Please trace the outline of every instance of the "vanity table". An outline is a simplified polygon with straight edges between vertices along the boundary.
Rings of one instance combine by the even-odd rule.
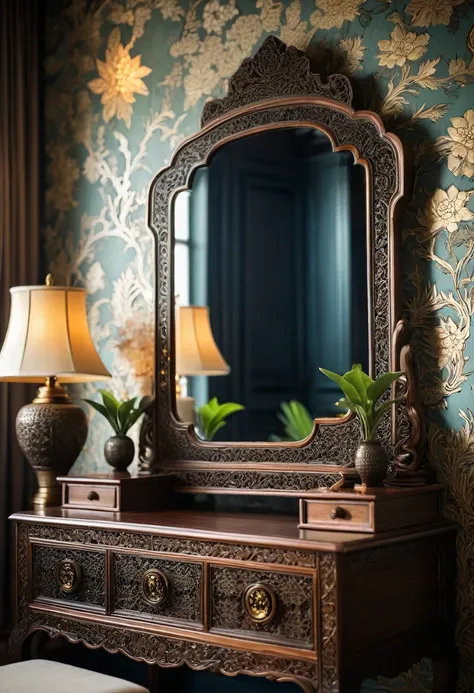
[[[17,624],[11,636],[11,647],[17,651],[29,633],[39,629],[51,636],[123,653],[132,658],[168,668],[186,664],[196,670],[207,669],[232,676],[243,673],[279,681],[294,681],[307,693],[358,693],[363,679],[380,674],[396,676],[426,655],[440,661],[452,655],[454,618],[453,573],[455,564],[453,524],[440,520],[424,526],[376,534],[336,531],[298,530],[293,517],[174,511],[142,513],[113,513],[52,509],[44,513],[28,512],[13,515],[17,528]],[[439,693],[452,693],[453,687],[439,687]]]
[[[345,75],[331,75],[324,81],[311,71],[306,55],[270,36],[253,58],[246,59],[230,82],[227,96],[204,105],[201,130],[179,146],[168,165],[152,180],[149,196],[149,225],[156,242],[156,393],[140,430],[140,475],[155,484],[157,471],[170,480],[179,499],[199,494],[237,497],[242,507],[257,498],[292,504],[287,514],[210,511],[166,508],[147,493],[146,510],[132,480],[63,479],[63,507],[13,515],[17,533],[17,621],[9,644],[17,654],[28,635],[37,630],[164,667],[188,666],[234,676],[241,673],[297,684],[307,693],[356,693],[365,677],[398,675],[426,655],[435,661],[435,693],[454,691],[454,617],[455,526],[443,518],[443,487],[435,485],[425,460],[423,415],[417,393],[415,361],[408,323],[402,318],[398,216],[408,180],[402,144],[373,112],[353,110],[351,84]],[[197,426],[180,418],[176,344],[175,295],[208,307],[214,339],[232,370],[224,377],[188,383],[197,402],[206,395],[245,404],[214,440],[204,440]],[[397,397],[377,433],[391,460],[385,488],[354,492],[354,461],[361,434],[352,414],[340,415],[333,405],[337,396],[319,373],[319,365],[343,372],[359,361],[372,379],[390,370],[405,372],[392,394]],[[304,401],[314,422],[310,431],[298,434],[272,430],[281,401]]]

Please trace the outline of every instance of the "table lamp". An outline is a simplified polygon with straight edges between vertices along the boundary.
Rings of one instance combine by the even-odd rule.
[[[87,435],[87,417],[82,408],[72,403],[66,391],[59,383],[82,383],[103,380],[111,377],[97,353],[89,331],[86,313],[86,293],[84,289],[54,285],[51,275],[47,275],[46,286],[24,286],[11,288],[11,309],[7,333],[0,355],[0,381],[31,383],[44,383],[33,402],[21,408],[16,419],[16,433],[20,447],[36,473],[39,487],[33,501],[36,508],[60,504],[60,487],[55,477],[67,474],[83,448]]]
[[[212,332],[209,317],[209,309],[205,306],[178,306],[177,310],[176,325],[176,380],[177,384],[176,393],[176,407],[179,418],[184,422],[194,423],[195,417],[194,411],[195,401],[193,397],[181,396],[181,391],[179,379],[184,376],[212,376],[227,375],[231,369],[224,359],[215,342]]]

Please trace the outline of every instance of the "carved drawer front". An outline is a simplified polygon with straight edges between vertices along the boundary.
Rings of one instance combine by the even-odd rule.
[[[188,561],[172,560],[119,553],[114,553],[112,565],[113,600],[113,613],[117,614],[121,613],[132,614],[137,617],[149,620],[172,621],[175,626],[180,620],[184,624],[195,624],[197,628],[202,625],[202,564]]]
[[[211,592],[210,609],[210,621],[211,631],[226,632],[231,635],[245,637],[301,647],[315,648],[315,640],[313,579],[311,575],[292,573],[271,572],[215,566],[211,566],[210,585]]]
[[[75,549],[59,548],[36,544],[32,544],[32,594],[34,601],[51,600],[66,602],[71,602],[78,606],[90,608],[94,610],[105,610],[106,600],[105,592],[106,578],[106,560],[105,551],[96,551]]]

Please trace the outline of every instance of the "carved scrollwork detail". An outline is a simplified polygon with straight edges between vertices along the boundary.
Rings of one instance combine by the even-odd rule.
[[[156,615],[166,619],[201,622],[201,594],[202,566],[196,562],[169,560],[117,553],[113,555],[112,570],[113,582],[115,586],[114,611],[137,612],[143,614]]]
[[[338,691],[337,660],[337,580],[336,559],[335,555],[330,553],[320,555],[319,568],[321,597],[320,601],[321,615],[321,630],[322,642],[321,651],[322,655],[321,668],[322,679],[321,684],[323,691]]]
[[[311,575],[286,574],[277,572],[271,573],[226,567],[211,566],[211,628],[229,631],[251,634],[253,639],[260,633],[271,634],[276,637],[297,642],[308,646],[313,646],[313,588]],[[253,595],[256,599],[252,604],[249,598]]]
[[[236,651],[213,645],[160,636],[149,633],[113,627],[96,622],[89,622],[41,613],[33,615],[28,627],[28,632],[40,629],[46,631],[50,637],[63,637],[74,643],[81,643],[91,648],[100,647],[112,653],[122,652],[135,660],[158,664],[164,667],[176,667],[184,665],[196,670],[208,670],[231,676],[243,674],[267,678],[274,681],[291,681],[300,686],[305,693],[319,693],[317,663],[313,661],[292,659],[243,651]]]
[[[349,79],[341,74],[334,74],[328,77],[328,82],[324,84],[319,75],[311,72],[309,59],[304,53],[291,46],[287,46],[275,36],[269,36],[253,58],[245,59],[229,82],[228,94],[225,98],[210,101],[204,105],[201,121],[202,128],[213,120],[242,106],[267,99],[294,95],[321,96],[341,101],[350,105],[352,101],[352,89]]]
[[[338,474],[278,472],[266,472],[231,470],[208,470],[204,469],[180,470],[173,468],[163,472],[172,474],[183,487],[197,489],[245,489],[250,487],[254,490],[281,489],[279,490],[298,492],[330,487],[342,479],[342,475]]]
[[[105,609],[105,552],[70,549],[39,545],[34,545],[32,555],[32,568],[33,598],[38,599],[60,599],[64,601],[78,602],[95,605]]]
[[[317,558],[314,553],[291,549],[240,544],[225,543],[187,539],[182,537],[154,536],[149,533],[139,533],[97,529],[85,527],[36,525],[32,523],[29,527],[30,536],[43,539],[54,539],[62,542],[105,547],[115,547],[137,549],[148,551],[155,551],[201,557],[216,557],[244,561],[251,561],[290,566],[315,567]]]

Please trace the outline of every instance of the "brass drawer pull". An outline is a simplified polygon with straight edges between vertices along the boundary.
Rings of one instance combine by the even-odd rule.
[[[342,519],[346,516],[346,512],[344,508],[337,506],[331,510],[330,514],[330,518],[333,520],[338,519]]]
[[[244,594],[244,605],[247,612],[253,622],[261,624],[268,623],[274,618],[276,611],[277,603],[277,599],[272,589],[267,585],[261,583],[257,583],[247,588]]]
[[[169,584],[166,575],[157,569],[150,569],[145,572],[142,577],[141,586],[143,596],[146,601],[151,604],[156,605],[162,604],[166,599],[168,595]]]
[[[87,499],[90,501],[98,501],[100,498],[99,494],[96,491],[92,490],[90,491],[89,491],[87,495]]]
[[[81,581],[81,567],[74,560],[66,559],[59,563],[57,570],[57,579],[60,590],[66,594],[74,593],[78,588]]]

